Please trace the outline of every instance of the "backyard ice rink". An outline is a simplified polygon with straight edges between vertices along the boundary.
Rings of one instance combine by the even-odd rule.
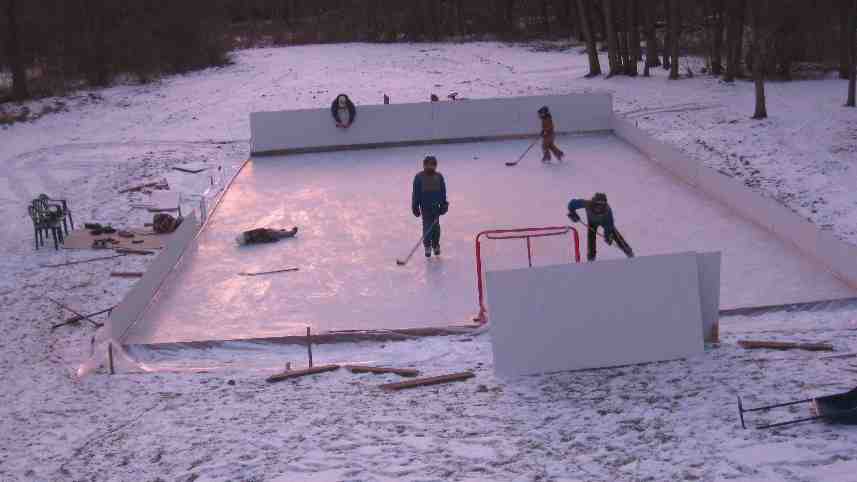
[[[618,226],[638,256],[688,251],[722,251],[721,309],[851,297],[856,293],[789,245],[676,180],[619,137],[607,135],[561,136],[557,142],[566,153],[565,163],[542,165],[537,145],[517,167],[506,167],[503,162],[516,159],[529,144],[526,140],[372,149],[253,158],[241,171],[190,252],[185,256],[154,302],[130,331],[127,343],[249,339],[303,334],[309,325],[315,334],[326,331],[442,327],[469,323],[478,310],[473,237],[481,230],[566,225],[566,205],[570,197],[589,197],[596,191],[607,192]],[[406,267],[397,266],[394,259],[404,257],[420,235],[420,221],[410,214],[411,181],[426,154],[435,154],[447,182],[450,212],[442,218],[442,257],[425,260],[420,249]],[[239,247],[234,240],[239,232],[257,227],[293,227],[300,227],[297,238],[266,245]],[[526,266],[526,249],[522,240],[488,244],[487,269]],[[568,237],[555,237],[534,241],[534,262],[539,265],[570,261]],[[239,272],[272,270],[297,265],[301,271],[254,277],[238,276]],[[599,240],[599,258],[622,258],[622,253]],[[585,230],[580,228],[582,259],[586,251]]]

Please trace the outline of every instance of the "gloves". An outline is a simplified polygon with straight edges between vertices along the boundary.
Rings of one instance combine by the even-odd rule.
[[[440,215],[444,215],[448,212],[449,204],[448,202],[444,202],[440,204],[439,209],[439,213]]]
[[[568,216],[572,221],[573,222],[577,223],[581,221],[581,219],[578,214],[574,211],[570,211],[568,214]]]
[[[414,207],[413,209],[413,213],[415,217],[420,217],[421,215],[421,213],[419,207]]]

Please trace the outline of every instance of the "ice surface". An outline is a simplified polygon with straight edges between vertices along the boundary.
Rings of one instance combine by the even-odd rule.
[[[562,137],[559,144],[567,152],[566,163],[543,166],[535,149],[516,167],[504,167],[504,161],[516,158],[527,146],[526,140],[323,153],[255,159],[245,167],[200,238],[198,250],[184,262],[157,302],[129,334],[129,343],[251,338],[302,334],[309,325],[314,331],[442,326],[467,322],[477,311],[474,248],[474,235],[484,229],[567,224],[566,203],[570,197],[607,192],[620,229],[639,255],[694,251],[723,251],[722,308],[729,308],[853,296],[851,290],[789,246],[675,180],[626,143],[611,135]],[[419,251],[406,268],[395,265],[395,258],[405,256],[420,234],[420,222],[410,214],[411,180],[429,151],[437,156],[449,189],[450,213],[443,218],[443,256],[426,261]],[[269,245],[240,247],[234,242],[236,232],[257,227],[292,227],[301,228],[297,238]],[[298,265],[301,271],[267,276],[241,277],[237,273],[281,268]],[[620,251],[600,243],[600,258],[623,257]]]

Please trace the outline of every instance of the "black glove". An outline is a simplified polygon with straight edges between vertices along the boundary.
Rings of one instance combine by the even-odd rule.
[[[414,209],[413,207],[413,213],[415,217],[420,217],[421,215],[421,213],[419,207],[415,207]]]
[[[575,212],[574,211],[570,211],[568,214],[568,216],[572,221],[573,222],[577,223],[581,221],[581,219],[579,215]]]
[[[442,202],[439,207],[439,213],[440,215],[444,215],[448,212],[449,204],[448,202]]]

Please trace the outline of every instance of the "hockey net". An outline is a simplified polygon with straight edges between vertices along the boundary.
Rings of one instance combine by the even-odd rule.
[[[487,322],[487,314],[485,292],[485,274],[489,271],[580,262],[580,242],[579,235],[575,228],[570,226],[546,227],[491,230],[483,231],[477,234],[475,242],[477,282],[479,313],[473,320],[482,323]]]

